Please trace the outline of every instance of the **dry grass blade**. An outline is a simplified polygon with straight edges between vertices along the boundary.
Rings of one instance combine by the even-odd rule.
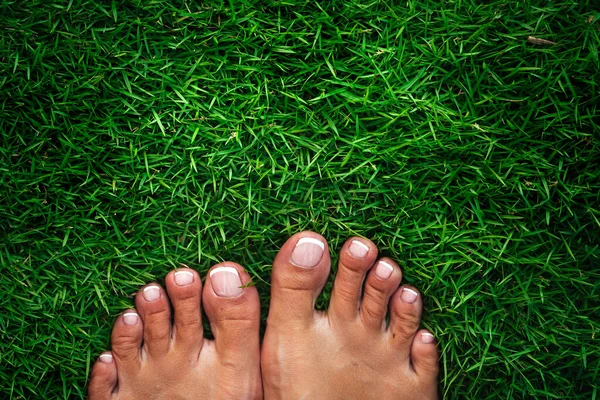
[[[533,44],[540,45],[555,45],[556,43],[552,41],[544,39],[537,38],[532,36],[529,36],[527,40],[531,43]]]

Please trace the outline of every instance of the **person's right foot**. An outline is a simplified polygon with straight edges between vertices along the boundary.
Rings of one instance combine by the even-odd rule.
[[[328,313],[319,312],[314,309],[315,301],[326,281],[330,270],[330,260],[327,243],[323,237],[311,232],[303,232],[293,236],[284,244],[273,264],[270,308],[261,359],[264,392],[267,399],[437,399],[438,356],[434,336],[427,331],[419,329],[422,306],[421,297],[416,289],[405,285],[399,288],[402,273],[397,264],[386,257],[376,262],[378,250],[371,241],[360,238],[351,238],[343,246]],[[389,326],[385,323],[389,304],[391,314]]]

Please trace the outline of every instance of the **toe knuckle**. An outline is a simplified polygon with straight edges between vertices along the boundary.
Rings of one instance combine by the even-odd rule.
[[[151,342],[159,342],[170,339],[171,334],[170,329],[171,328],[165,327],[155,327],[154,329],[150,329],[146,331],[147,340]]]
[[[383,303],[386,299],[387,298],[387,294],[385,290],[375,285],[371,284],[367,285],[367,290],[365,290],[364,295],[365,298],[379,303]]]
[[[345,302],[353,302],[357,296],[355,288],[351,285],[346,284],[341,282],[336,282],[335,287],[335,295],[337,296]]]
[[[362,308],[364,317],[372,321],[378,321],[383,319],[384,317],[384,312],[381,307],[373,303],[364,303]]]
[[[140,343],[139,338],[133,336],[125,335],[121,335],[117,336],[113,336],[111,340],[114,348],[127,349],[139,347]]]
[[[199,316],[191,315],[187,315],[185,319],[181,319],[177,321],[177,325],[181,328],[196,328],[201,325],[201,320]]]

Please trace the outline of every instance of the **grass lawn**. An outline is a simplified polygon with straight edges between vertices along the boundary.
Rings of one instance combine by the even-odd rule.
[[[344,1],[256,0],[222,2],[5,0],[0,5],[0,395],[1,399],[83,397],[91,364],[107,345],[114,316],[130,305],[138,287],[185,263],[202,273],[221,260],[236,260],[250,271],[261,295],[264,317],[268,309],[270,262],[288,236],[305,228],[322,233],[336,250],[350,234],[369,237],[403,266],[405,280],[423,289],[426,309],[423,324],[438,336],[441,352],[440,389],[447,399],[600,398],[600,7],[585,1],[436,1],[348,0]],[[318,304],[326,307],[330,284]]]

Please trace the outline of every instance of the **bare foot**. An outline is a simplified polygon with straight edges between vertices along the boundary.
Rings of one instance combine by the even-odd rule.
[[[137,311],[132,309],[125,311],[116,321],[111,335],[112,350],[101,355],[93,368],[89,385],[89,398],[93,400],[116,399],[255,399],[262,398],[260,367],[259,332],[260,314],[258,293],[254,287],[243,287],[250,281],[250,277],[241,266],[228,262],[211,267],[202,291],[202,281],[195,270],[181,269],[169,273],[166,278],[167,293],[157,283],[151,283],[138,292],[135,301]],[[209,319],[215,340],[204,339],[201,318],[201,297],[205,311]],[[174,314],[172,324],[171,306]]]
[[[261,359],[265,399],[437,399],[438,356],[434,336],[427,331],[419,329],[422,306],[421,297],[416,289],[407,285],[400,287],[401,271],[396,263],[386,257],[377,261],[377,248],[371,241],[360,238],[350,238],[343,246],[328,313],[319,312],[314,309],[315,301],[327,279],[331,263],[327,244],[323,236],[310,232],[303,232],[293,236],[284,244],[273,264],[270,308]],[[391,314],[389,326],[385,323],[389,305]]]

